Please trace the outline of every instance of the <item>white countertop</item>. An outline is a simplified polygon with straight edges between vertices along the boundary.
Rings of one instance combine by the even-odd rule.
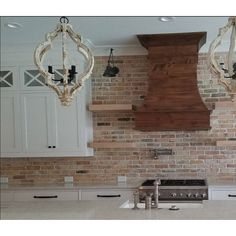
[[[236,181],[223,181],[217,180],[219,181],[213,180],[208,180],[207,183],[208,183],[208,187],[211,188],[215,187],[215,188],[219,187],[232,188],[232,187],[235,188],[236,186]]]
[[[154,209],[148,210],[142,209],[136,210],[119,208],[122,202],[111,200],[101,200],[97,201],[61,201],[25,202],[14,202],[4,203],[1,207],[1,219],[66,219],[76,220],[81,219],[85,220],[100,219],[141,220],[155,220],[159,219],[172,220],[178,220],[182,219],[187,220],[192,220],[199,219],[197,220],[219,219],[223,220],[236,219],[236,201],[203,201],[203,208],[183,208],[177,211],[171,211],[167,209]]]
[[[56,189],[60,190],[67,189],[74,190],[83,189],[87,189],[92,188],[90,189],[101,188],[105,188],[103,189],[110,188],[132,188],[134,189],[139,187],[143,181],[142,179],[142,181],[132,182],[109,183],[58,183],[46,184],[48,183],[40,184],[0,184],[0,188],[2,189],[9,190],[27,190],[38,189],[40,190],[45,189],[43,190],[52,189]],[[211,180],[207,180],[208,187],[236,187],[236,181],[229,181]]]

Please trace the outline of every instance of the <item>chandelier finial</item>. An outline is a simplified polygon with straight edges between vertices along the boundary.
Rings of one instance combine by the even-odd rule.
[[[69,23],[69,19],[67,17],[63,16],[61,17],[60,18],[60,23],[68,24]]]

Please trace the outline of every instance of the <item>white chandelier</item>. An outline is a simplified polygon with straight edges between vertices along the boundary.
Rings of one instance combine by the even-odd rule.
[[[34,57],[34,61],[40,73],[45,79],[45,84],[54,90],[57,94],[60,100],[62,105],[67,106],[71,104],[73,97],[76,92],[81,89],[84,84],[85,80],[89,78],[92,72],[94,64],[94,58],[90,50],[86,45],[82,43],[82,37],[78,34],[74,32],[71,26],[67,17],[61,17],[60,22],[57,26],[55,30],[51,32],[46,34],[46,41],[38,45],[35,50]],[[62,34],[62,52],[63,74],[63,78],[64,79],[60,80],[62,86],[59,87],[54,81],[59,81],[54,78],[53,70],[52,66],[48,66],[48,70],[44,68],[43,64],[44,58],[46,54],[52,47],[52,41],[60,34]],[[66,46],[67,34],[77,46],[77,51],[82,54],[86,61],[85,71],[79,75],[76,71],[76,65],[68,65],[68,50]],[[71,80],[75,81],[72,86]]]
[[[219,29],[219,32],[216,38],[211,44],[209,50],[209,55],[208,53],[209,58],[210,66],[212,70],[215,74],[219,76],[218,82],[223,85],[227,90],[233,99],[234,101],[236,98],[236,54],[235,50],[236,36],[236,17],[229,17],[228,22],[225,26]],[[218,59],[216,55],[216,50],[218,46],[222,43],[223,38],[226,34],[226,33],[231,30],[230,43],[229,50],[226,57],[226,63],[220,62],[219,56]]]

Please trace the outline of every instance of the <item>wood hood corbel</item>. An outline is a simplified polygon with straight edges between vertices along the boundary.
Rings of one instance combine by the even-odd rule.
[[[198,32],[194,33],[163,34],[141,35],[137,36],[142,45],[148,50],[149,69],[148,90],[143,104],[135,113],[135,128],[139,130],[148,131],[189,130],[206,130],[210,129],[210,112],[202,101],[197,84],[197,74],[198,52],[200,48],[206,41],[206,32]]]

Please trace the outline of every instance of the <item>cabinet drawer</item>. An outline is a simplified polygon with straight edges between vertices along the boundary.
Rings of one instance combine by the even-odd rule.
[[[214,200],[236,200],[236,190],[212,190],[211,193],[211,199]]]
[[[131,200],[133,196],[133,191],[131,190],[117,190],[107,189],[93,190],[89,190],[85,189],[87,190],[81,190],[81,200],[105,200],[109,199],[114,200]]]
[[[24,190],[26,191],[16,191],[14,195],[14,200],[17,201],[39,201],[48,200],[52,201],[63,200],[78,200],[78,192],[76,191],[70,191],[44,190],[40,190],[30,191]]]

